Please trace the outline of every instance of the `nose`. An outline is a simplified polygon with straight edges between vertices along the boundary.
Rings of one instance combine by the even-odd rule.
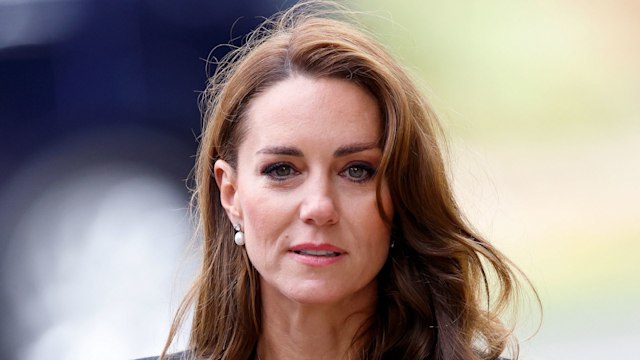
[[[309,179],[307,185],[304,190],[303,200],[300,209],[300,218],[304,223],[320,226],[331,225],[337,223],[339,219],[339,213],[335,201],[335,196],[329,179]]]

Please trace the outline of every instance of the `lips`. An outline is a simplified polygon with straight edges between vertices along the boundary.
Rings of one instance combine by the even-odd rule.
[[[341,255],[339,252],[330,251],[322,250],[298,250],[293,252],[300,255],[315,256],[322,256],[333,257]]]
[[[337,257],[346,253],[345,251],[339,248],[329,244],[318,244],[308,243],[306,244],[301,244],[291,247],[290,251],[296,254],[305,256],[324,257]]]

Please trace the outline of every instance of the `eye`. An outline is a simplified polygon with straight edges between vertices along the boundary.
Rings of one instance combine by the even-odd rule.
[[[291,174],[293,172],[292,171],[291,167],[285,165],[281,165],[270,171],[270,173],[273,175],[277,177],[285,177]]]
[[[375,174],[376,170],[372,167],[368,165],[362,164],[352,164],[347,167],[341,174],[341,175],[346,177],[350,180],[354,182],[364,182],[372,178]]]
[[[367,171],[361,167],[349,167],[347,170],[348,176],[355,179],[361,179],[368,175]]]
[[[299,173],[288,163],[274,163],[276,164],[267,165],[262,171],[263,174],[268,176],[276,180],[281,181]]]

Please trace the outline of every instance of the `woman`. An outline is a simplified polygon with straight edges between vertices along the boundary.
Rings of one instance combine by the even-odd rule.
[[[469,227],[458,209],[448,182],[439,143],[440,129],[436,116],[405,71],[378,43],[346,19],[337,19],[344,11],[335,6],[315,2],[301,4],[265,22],[243,45],[221,61],[205,92],[205,124],[195,172],[196,187],[193,197],[203,241],[203,262],[198,279],[177,313],[162,358],[169,347],[184,317],[193,305],[193,319],[188,356],[195,359],[439,359],[496,359],[505,349],[511,334],[498,318],[517,290],[515,273],[508,260]],[[498,286],[488,286],[490,274]]]

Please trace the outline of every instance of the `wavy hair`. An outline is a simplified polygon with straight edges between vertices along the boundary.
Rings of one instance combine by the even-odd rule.
[[[403,67],[340,6],[322,1],[302,2],[268,19],[248,37],[244,45],[232,51],[219,62],[203,96],[203,132],[194,172],[195,184],[192,201],[198,217],[198,232],[202,238],[203,256],[199,275],[178,310],[162,355],[164,357],[186,315],[193,310],[189,349],[191,357],[234,360],[253,357],[261,327],[259,276],[243,248],[234,244],[232,226],[220,202],[220,194],[211,170],[216,159],[224,159],[233,167],[237,166],[237,150],[247,129],[243,127],[247,105],[264,90],[296,74],[317,78],[335,78],[350,81],[369,91],[377,99],[382,115],[382,158],[377,179],[378,208],[383,217],[380,195],[382,178],[387,179],[395,211],[390,222],[395,245],[377,278],[378,294],[376,311],[353,339],[354,352],[364,359],[487,360],[498,358],[512,338],[512,330],[501,322],[501,316],[518,294],[519,272],[515,266],[466,222],[453,196],[443,158],[442,130],[433,110]],[[513,355],[517,359],[517,345],[514,340]]]

